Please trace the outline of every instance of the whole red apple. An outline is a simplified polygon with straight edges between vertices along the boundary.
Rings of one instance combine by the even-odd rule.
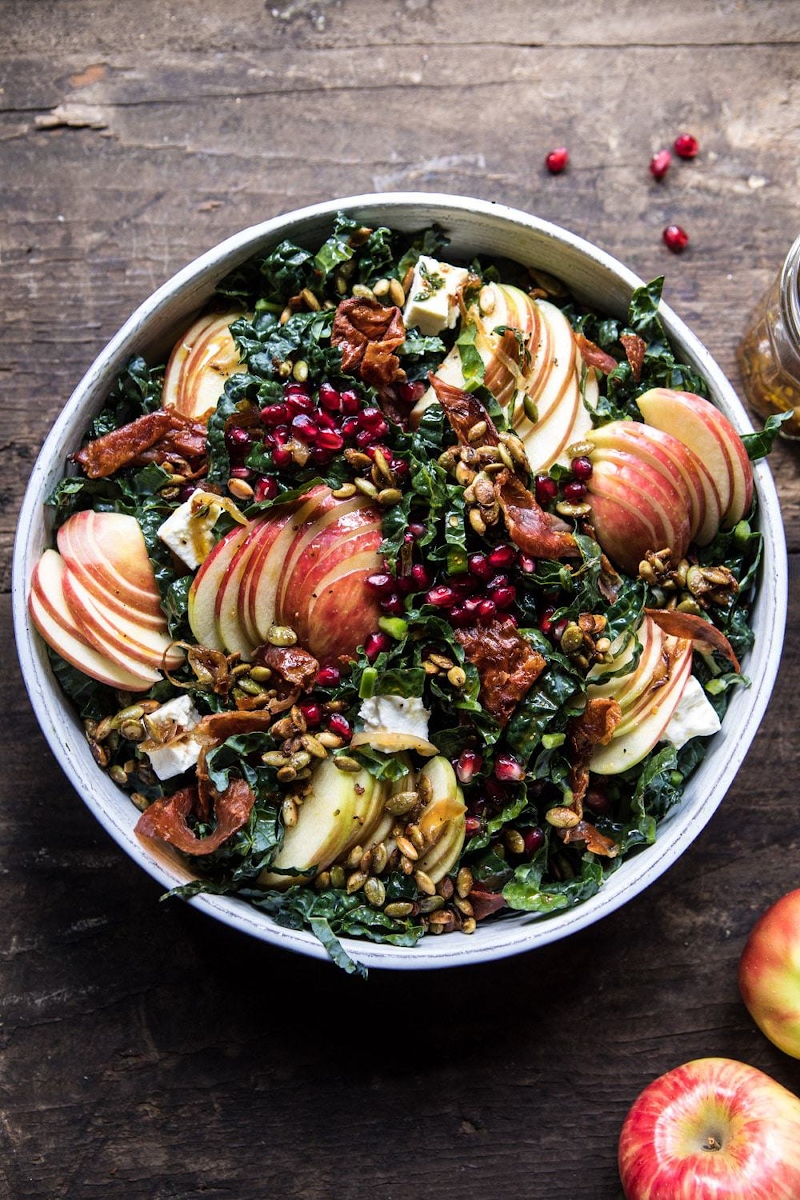
[[[800,1099],[765,1074],[746,1064],[725,1058],[704,1058],[673,1069],[651,1083],[634,1102],[622,1126],[619,1143],[619,1171],[627,1200],[797,1200],[800,1195]]]
[[[800,1059],[800,889],[787,893],[762,914],[750,934],[741,957],[739,969],[739,987],[745,1004],[757,1025],[772,1042],[789,1055]]]

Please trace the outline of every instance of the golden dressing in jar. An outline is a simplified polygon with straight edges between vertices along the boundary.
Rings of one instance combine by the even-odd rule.
[[[800,439],[800,237],[790,250],[779,276],[756,309],[739,345],[738,356],[746,393],[752,408],[763,417],[792,410],[795,416],[781,427],[781,436]]]

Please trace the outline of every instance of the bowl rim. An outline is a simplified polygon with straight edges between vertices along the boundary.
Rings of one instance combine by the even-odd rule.
[[[518,209],[488,201],[436,192],[381,192],[342,197],[292,210],[238,231],[194,259],[157,288],[133,312],[95,358],[54,421],[34,464],[20,509],[14,547],[12,575],[13,621],[22,673],[38,723],[62,770],[103,828],[133,860],[164,887],[173,887],[191,877],[162,855],[153,853],[131,832],[136,813],[120,791],[92,762],[74,710],[61,692],[27,615],[27,595],[35,550],[31,533],[40,521],[49,469],[73,434],[79,415],[84,429],[87,409],[95,412],[123,360],[148,338],[142,334],[179,300],[207,300],[212,275],[219,279],[278,235],[297,238],[297,227],[331,218],[340,210],[358,214],[380,209],[382,222],[390,226],[417,209],[414,229],[439,218],[446,227],[448,219],[485,218],[521,226],[548,242],[577,253],[632,291],[645,282],[616,258],[571,231]],[[681,804],[660,825],[657,841],[626,859],[591,899],[547,917],[513,913],[480,928],[470,939],[424,938],[412,949],[342,938],[343,947],[357,963],[370,968],[429,969],[481,963],[525,952],[583,929],[616,910],[660,877],[678,858],[711,819],[737,773],[766,710],[780,663],[788,600],[786,545],[778,494],[769,468],[763,459],[754,465],[761,528],[766,533],[757,611],[769,600],[770,625],[756,662],[749,661],[751,688],[737,690],[712,752],[692,776]],[[283,927],[242,900],[201,894],[187,902],[221,922],[271,944],[329,962],[327,951],[310,932]],[[703,374],[715,399],[740,431],[753,430],[746,410],[712,355],[670,307],[662,301],[659,313],[672,343]],[[692,796],[710,760],[720,758],[726,756],[702,796]],[[730,716],[734,709],[747,719],[733,737]]]

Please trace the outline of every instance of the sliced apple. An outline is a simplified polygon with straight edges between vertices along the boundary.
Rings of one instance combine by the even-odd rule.
[[[126,514],[85,510],[69,516],[57,533],[58,550],[70,571],[91,592],[112,606],[115,601],[125,609],[135,609],[143,621],[148,616],[152,625],[163,626],[164,618],[159,592],[141,528],[135,518]]]
[[[729,420],[710,402],[692,393],[656,388],[645,393],[636,400],[644,419],[648,424],[672,434],[689,447],[710,472],[720,491],[721,525],[729,529],[751,510],[753,492],[753,470],[741,438]]]
[[[586,439],[600,450],[614,450],[625,451],[637,457],[646,465],[674,484],[678,474],[686,487],[690,506],[690,540],[708,541],[718,529],[720,517],[719,495],[711,477],[705,466],[683,442],[668,433],[637,421],[618,420],[593,429],[586,434]]]
[[[276,599],[285,568],[285,561],[297,536],[304,530],[307,521],[312,521],[323,495],[330,495],[328,488],[314,490],[289,512],[273,510],[268,516],[267,527],[275,523],[273,532],[264,532],[264,539],[259,550],[254,551],[244,584],[247,594],[247,605],[251,622],[257,633],[259,642],[266,642],[269,629],[275,623],[282,623],[276,609]]]
[[[671,547],[676,562],[686,553],[690,540],[693,505],[693,498],[682,476],[676,470],[670,475],[653,468],[638,452],[601,446],[592,453],[593,472],[589,484],[589,495],[591,499],[595,475],[598,487],[617,489],[622,498],[632,500],[638,509],[653,525],[660,544],[647,546],[646,550],[656,550],[667,546]],[[604,528],[597,530],[598,540],[603,547]],[[631,546],[630,557],[635,553],[637,546]]]
[[[365,770],[355,773],[345,772],[336,767],[333,756],[320,761],[314,772],[312,788],[299,810],[297,823],[285,831],[283,843],[272,866],[285,870],[307,871],[312,869],[316,872],[325,869],[339,858],[353,835],[355,825],[361,828],[364,813],[368,810],[376,782],[375,777]],[[259,885],[265,887],[284,888],[311,878],[303,875],[282,875],[273,870],[262,871],[258,878]]]
[[[71,614],[86,641],[110,657],[124,656],[156,669],[164,666],[168,669],[178,668],[184,660],[183,651],[173,646],[164,620],[163,632],[143,625],[137,619],[134,610],[127,617],[105,605],[92,594],[69,569],[65,568],[62,582],[64,597]]]
[[[231,562],[242,543],[248,538],[252,528],[248,525],[234,528],[221,539],[201,565],[190,587],[188,598],[188,618],[190,627],[197,643],[212,649],[224,652],[225,646],[221,639],[216,621],[216,606],[220,585]]]
[[[175,344],[166,367],[162,395],[162,405],[173,408],[193,420],[204,421],[215,410],[227,379],[233,374],[245,370],[229,328],[231,323],[243,314],[239,312],[229,312],[222,314],[211,314],[197,319]]]
[[[428,875],[433,882],[437,883],[451,871],[458,861],[464,844],[466,824],[466,809],[462,792],[450,762],[444,756],[438,755],[422,767],[420,775],[425,777],[430,784],[431,798],[423,809],[417,822],[425,837],[428,846],[417,862],[416,868]]]
[[[664,492],[651,472],[635,470],[629,462],[624,468],[617,461],[600,461],[595,464],[588,486],[588,498],[592,508],[592,521],[599,544],[612,562],[622,570],[634,576],[638,574],[639,564],[648,551],[658,551],[669,547],[681,558],[688,547],[689,518],[687,509],[681,514],[669,511]]]
[[[44,551],[33,572],[29,597],[29,612],[34,624],[45,641],[65,660],[90,677],[109,686],[133,692],[147,690],[162,678],[159,672],[131,659],[113,658],[99,650],[84,639],[81,629],[72,617],[63,590],[64,561],[56,550],[49,549]]]

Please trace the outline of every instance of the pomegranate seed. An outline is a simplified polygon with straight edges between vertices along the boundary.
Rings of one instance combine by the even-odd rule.
[[[340,394],[341,410],[346,416],[358,413],[360,406],[360,401],[358,396],[353,390],[347,389]]]
[[[518,557],[518,566],[523,573],[527,574],[531,574],[535,573],[536,567],[536,561],[529,555],[521,552]]]
[[[555,611],[555,607],[549,606],[544,609],[541,615],[539,623],[539,629],[548,637],[552,633],[553,627],[552,616]]]
[[[392,458],[390,462],[390,468],[400,480],[407,478],[409,473],[409,466],[406,460],[400,459]]]
[[[497,756],[495,763],[494,772],[497,779],[503,782],[518,782],[524,778],[525,772],[523,766],[510,754],[504,753]]]
[[[544,843],[544,834],[542,830],[538,828],[534,828],[526,831],[523,835],[523,839],[525,847],[525,852],[530,855],[534,854]]]
[[[394,587],[394,579],[389,573],[375,573],[365,578],[365,583],[368,588],[376,594],[381,596],[387,595],[393,591]]]
[[[291,435],[288,426],[283,425],[275,427],[270,434],[272,440],[275,445],[282,446],[286,445],[291,439]]]
[[[553,626],[553,635],[556,641],[560,642],[562,636],[567,626],[568,622],[566,618],[562,618]]]
[[[655,179],[660,180],[665,176],[671,164],[672,156],[668,149],[664,149],[654,154],[650,161],[649,168],[651,173]]]
[[[681,134],[674,140],[674,148],[679,157],[686,159],[694,158],[698,153],[700,148],[698,140],[693,136],[689,134]]]
[[[585,456],[580,456],[573,459],[571,463],[571,469],[573,473],[578,480],[585,481],[589,479],[593,472],[593,466],[591,460]]]
[[[559,174],[566,168],[569,158],[568,150],[564,147],[559,147],[549,152],[544,162],[548,170],[553,174]]]
[[[315,685],[322,687],[335,687],[339,685],[341,681],[341,672],[337,667],[321,667],[316,676]]]
[[[516,588],[512,585],[499,588],[494,591],[492,597],[498,610],[504,611],[512,607],[516,600]]]
[[[253,440],[251,434],[244,428],[237,426],[233,426],[226,431],[225,436],[226,445],[229,451],[233,453],[243,454],[249,450],[252,445]]]
[[[319,388],[319,402],[321,406],[331,412],[340,412],[342,405],[341,396],[337,389],[327,382],[323,382]]]
[[[415,540],[417,540],[423,537],[427,534],[427,528],[424,524],[418,523],[409,523],[408,530],[411,533]]]
[[[395,580],[395,585],[398,591],[404,595],[416,590],[412,576],[408,575],[400,575]]]
[[[351,416],[344,419],[340,427],[340,431],[345,439],[354,437],[358,431],[358,422],[356,417]]]
[[[482,581],[485,581],[492,577],[493,572],[492,568],[486,556],[480,553],[476,553],[469,556],[468,561],[468,570],[474,577]]]
[[[364,646],[365,654],[369,662],[375,661],[380,653],[388,650],[391,645],[391,640],[388,635],[382,632],[372,632],[365,637]]]
[[[480,818],[473,816],[467,816],[465,819],[465,832],[467,836],[472,836],[476,834],[480,831],[481,825]]]
[[[512,565],[515,561],[517,556],[517,552],[515,548],[509,545],[504,544],[496,547],[488,554],[488,561],[491,566],[496,569],[503,569]]]
[[[610,809],[610,803],[606,793],[597,788],[592,788],[586,793],[585,804],[598,814],[606,814]]]
[[[468,574],[449,577],[449,584],[458,598],[463,598],[473,595],[477,587],[476,580]]]
[[[337,424],[332,415],[324,410],[317,409],[314,415],[314,419],[319,428],[338,432]]]
[[[573,502],[579,502],[585,497],[587,489],[585,483],[578,481],[566,483],[563,489],[563,496],[566,501]]]
[[[479,602],[477,613],[480,623],[487,624],[496,617],[497,606],[494,600],[490,599],[485,599]]]
[[[310,399],[308,391],[305,385],[294,381],[290,381],[285,384],[283,389],[285,397],[303,397]]]
[[[333,456],[333,451],[318,445],[311,448],[310,457],[311,461],[318,465],[323,466],[329,464]]]
[[[337,736],[349,741],[352,737],[352,727],[345,717],[340,714],[336,713],[329,716],[327,723],[327,728]]]
[[[244,466],[232,468],[230,472],[231,477],[243,480],[249,480],[252,476],[252,471]]]
[[[392,616],[404,616],[405,608],[403,597],[397,593],[392,593],[381,599],[380,604],[381,611],[386,614]]]
[[[323,429],[318,431],[317,440],[317,446],[330,451],[338,451],[342,449],[344,445],[344,439],[340,433],[334,430]]]
[[[461,753],[454,765],[457,776],[460,782],[467,785],[472,780],[473,776],[481,770],[483,765],[483,760],[482,756],[472,749],[465,749]]]
[[[291,451],[282,446],[276,446],[272,452],[272,457],[275,467],[279,469],[284,469],[290,466],[293,462]]]
[[[486,590],[492,594],[496,589],[508,586],[509,582],[508,575],[502,573],[494,576],[486,583]]]
[[[254,493],[254,498],[257,502],[266,501],[274,499],[278,492],[278,486],[275,479],[268,477],[260,477],[255,484]]]
[[[426,384],[421,381],[407,382],[396,385],[396,393],[399,400],[403,403],[413,405],[419,400],[426,390]]]
[[[455,627],[463,627],[473,622],[473,615],[467,609],[465,605],[456,604],[450,610],[448,615],[450,623]]]
[[[662,236],[664,242],[670,250],[676,253],[681,253],[689,241],[688,234],[680,227],[676,225],[669,225],[664,230]]]
[[[309,414],[315,410],[314,404],[311,398],[307,393],[303,392],[286,397],[286,405],[289,415],[294,416],[302,413]]]
[[[308,701],[299,703],[298,707],[304,718],[308,728],[316,728],[320,725],[322,718],[322,707],[319,703],[311,701]]]
[[[480,597],[470,597],[464,601],[464,610],[468,617],[471,619],[477,618],[479,609],[484,600]]]
[[[432,588],[426,593],[425,602],[435,607],[444,608],[450,607],[456,600],[455,594],[451,588],[446,585],[438,585]]]
[[[369,407],[362,410],[358,417],[359,425],[362,429],[375,429],[380,425],[384,423],[383,413],[379,408],[373,407]]]
[[[300,438],[307,443],[312,443],[316,442],[319,432],[317,425],[308,415],[301,413],[292,418],[291,426],[293,434]]]
[[[263,424],[271,427],[282,425],[287,421],[289,415],[287,406],[284,402],[265,406],[260,413],[260,418]]]
[[[185,484],[179,489],[178,499],[183,503],[191,498],[191,497],[197,489],[197,485],[193,483]]]
[[[410,579],[415,586],[415,590],[424,590],[430,587],[431,579],[430,573],[427,567],[423,564],[416,563],[412,566]]]
[[[356,446],[363,451],[378,439],[379,435],[375,432],[370,430],[360,429],[355,437]]]
[[[557,499],[558,495],[558,484],[548,476],[536,476],[535,485],[535,497],[538,504],[543,507],[551,503]]]

